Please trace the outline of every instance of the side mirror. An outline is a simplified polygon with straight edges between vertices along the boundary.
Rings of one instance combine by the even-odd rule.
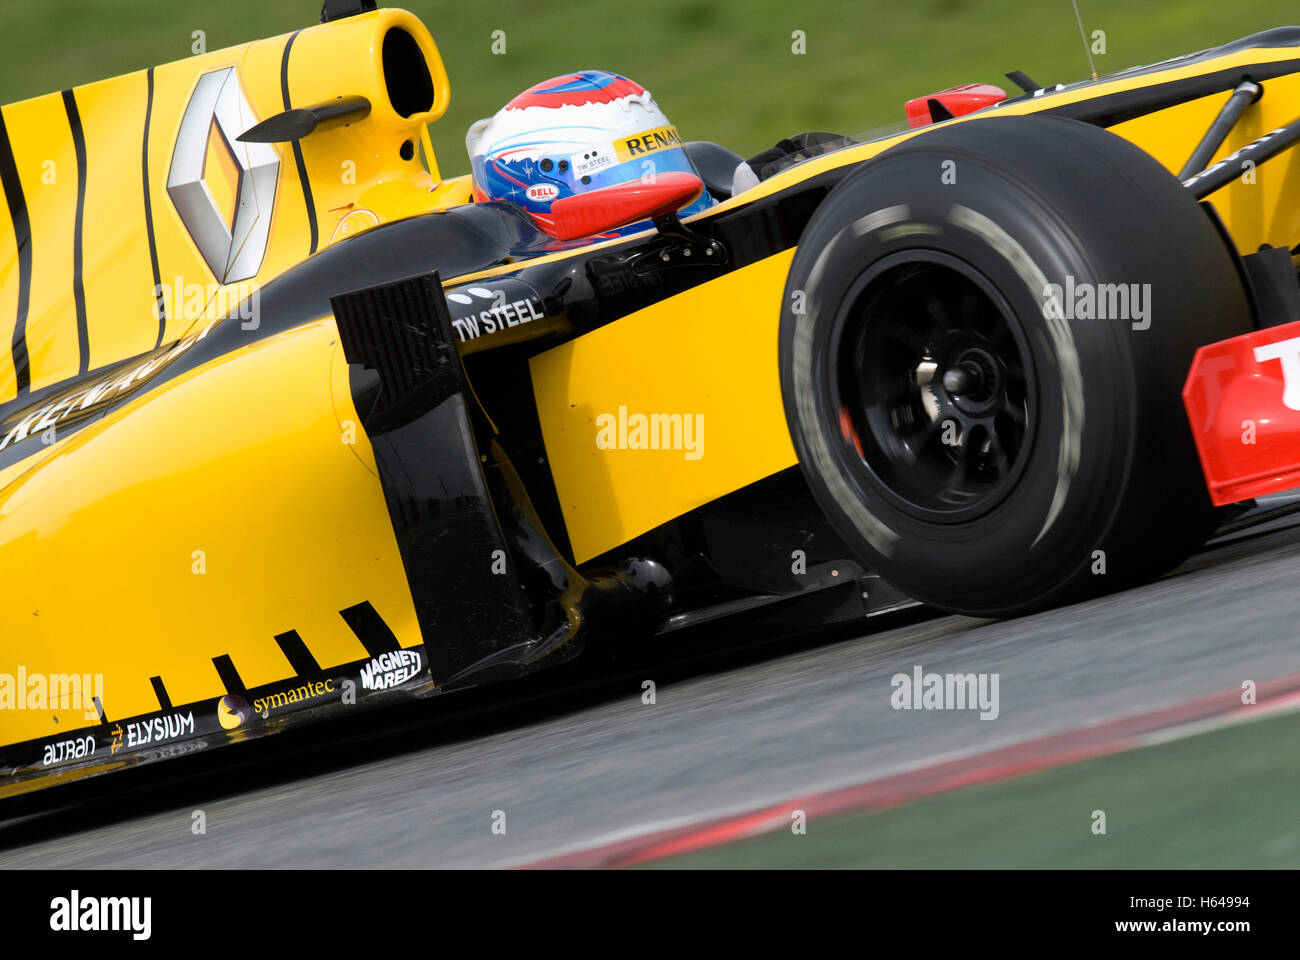
[[[906,101],[905,108],[910,129],[964,116],[1007,99],[1007,94],[1001,88],[985,83],[970,83]]]
[[[692,173],[671,171],[657,174],[649,182],[638,180],[562,198],[553,202],[549,214],[530,214],[546,233],[561,240],[570,240],[594,235],[638,221],[673,213],[697,199],[705,189],[702,180]]]

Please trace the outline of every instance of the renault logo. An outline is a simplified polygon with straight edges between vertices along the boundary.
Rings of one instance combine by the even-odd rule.
[[[201,75],[184,112],[172,157],[167,184],[168,195],[213,275],[223,284],[245,280],[258,274],[266,250],[278,175],[279,159],[271,144],[238,142],[237,136],[258,122],[239,83],[236,69],[231,67]]]

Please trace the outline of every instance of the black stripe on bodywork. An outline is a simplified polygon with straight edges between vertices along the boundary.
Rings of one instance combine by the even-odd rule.
[[[89,368],[89,353],[88,330],[83,279],[83,240],[86,179],[86,153],[84,133],[72,90],[63,90],[62,96],[70,127],[78,169],[77,199],[74,229],[73,272],[73,291],[76,313],[79,347],[79,374],[85,374]]]
[[[32,242],[29,218],[24,196],[2,111],[0,111],[0,182],[3,186],[14,232],[18,259],[18,290],[16,319],[12,335],[11,354],[15,370],[18,396],[22,396],[30,387],[29,360],[25,336],[30,294]]]
[[[1293,59],[1271,63],[1247,65],[1136,88],[1055,107],[1048,106],[1032,115],[1060,117],[1079,120],[1108,128],[1129,120],[1233,89],[1245,79],[1258,83],[1297,72],[1300,68],[1300,60]]]
[[[159,326],[155,349],[162,345],[166,325],[165,304],[160,290],[161,280],[151,208],[151,188],[149,172],[149,136],[154,88],[154,67],[147,69],[147,100],[144,124],[142,154],[142,171],[144,206],[144,217],[151,264]]]
[[[293,140],[292,148],[303,194],[310,227],[310,247],[309,254],[315,254],[318,244],[318,227],[311,186],[307,174],[300,141]],[[285,46],[281,66],[281,87],[284,111],[292,110],[288,79],[288,69],[291,49],[296,38],[301,30],[291,35]]]
[[[229,655],[222,655],[212,658],[213,664],[220,678],[228,693],[235,694],[241,694],[245,692],[246,688],[235,667]]]
[[[101,724],[106,724],[108,720],[104,707],[101,700],[98,696],[94,696],[93,702]]]
[[[322,669],[295,629],[274,637],[280,649],[298,676],[310,676],[320,673]]]
[[[396,637],[378,612],[370,602],[366,601],[341,611],[340,615],[360,641],[372,658],[386,653],[399,651],[400,647]]]
[[[167,712],[172,710],[172,704],[160,676],[150,677],[150,681],[162,711]]]

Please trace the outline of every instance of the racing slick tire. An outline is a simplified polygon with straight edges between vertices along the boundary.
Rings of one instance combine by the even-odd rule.
[[[1015,616],[1143,582],[1170,570],[1204,542],[1215,522],[1181,401],[1181,387],[1197,347],[1251,330],[1251,313],[1235,260],[1211,217],[1169,172],[1139,148],[1099,127],[1064,119],[1013,117],[963,122],[925,133],[867,162],[831,191],[804,230],[789,273],[780,328],[780,372],[786,418],[804,475],[828,519],[862,560],[911,596],[945,610],[975,616]]]

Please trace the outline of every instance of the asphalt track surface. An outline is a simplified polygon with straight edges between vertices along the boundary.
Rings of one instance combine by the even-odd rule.
[[[1146,587],[1036,616],[998,623],[916,612],[871,624],[866,636],[787,640],[753,649],[678,637],[647,656],[617,662],[613,680],[596,683],[581,674],[519,685],[522,702],[500,707],[504,687],[401,708],[356,730],[356,724],[286,734],[54,791],[0,825],[0,867],[251,868],[402,868],[501,866],[901,771],[961,752],[985,750],[1300,670],[1300,528],[1292,517],[1279,529],[1253,533],[1202,553],[1167,578]],[[975,713],[893,710],[890,676],[919,664],[928,672],[998,672],[1001,715],[981,721]],[[657,703],[641,703],[643,679],[657,681]],[[196,809],[206,815],[206,835],[190,831]],[[492,833],[493,813],[505,812],[506,834]]]

